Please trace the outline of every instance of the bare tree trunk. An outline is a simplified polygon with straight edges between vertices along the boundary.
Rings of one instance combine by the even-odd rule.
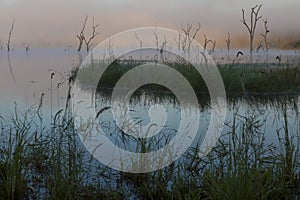
[[[253,39],[254,39],[252,35],[250,37],[250,54],[249,55],[250,63],[253,63]]]
[[[79,45],[77,50],[78,52],[81,51],[82,46],[83,42],[83,37],[79,36],[80,37],[77,36],[79,40]]]
[[[11,48],[10,46],[12,33],[14,28],[15,21],[14,19],[11,25],[11,28],[9,32],[7,44],[7,51],[10,52]]]
[[[262,21],[264,22],[264,27],[265,33],[260,35],[263,37],[265,45],[265,51],[268,52],[269,48],[269,44],[268,40],[267,36],[268,38],[268,33],[270,32],[268,28],[267,23],[268,22],[267,19]]]
[[[141,39],[140,39],[136,33],[134,33],[135,35],[136,40],[137,39],[139,43],[140,53],[140,60],[142,60],[142,51],[143,43]]]
[[[1,40],[0,41],[0,50],[3,50],[3,44]]]
[[[156,46],[156,49],[158,52],[159,48],[159,40],[156,30],[156,26],[155,24],[155,29],[154,33]]]
[[[256,27],[257,23],[262,17],[263,16],[258,16],[260,10],[262,6],[261,3],[259,6],[257,5],[251,8],[251,11],[250,22],[246,22],[245,16],[245,12],[243,8],[242,11],[242,17],[241,21],[247,29],[247,30],[249,33],[249,39],[250,39],[249,43],[250,59],[250,63],[252,63],[253,46],[253,42],[254,40]]]
[[[75,36],[78,38],[79,42],[78,48],[77,50],[78,52],[81,51],[82,45],[84,41],[84,32],[88,18],[88,17],[87,15],[82,23],[82,27],[81,32],[77,35]]]
[[[178,33],[178,39],[177,41],[175,37],[174,40],[177,45],[178,50],[181,50],[181,35],[182,34]]]
[[[231,40],[230,39],[230,34],[228,31],[228,37],[226,41],[225,39],[227,50],[230,51]]]
[[[160,50],[161,60],[163,62],[165,62],[164,56],[163,55],[165,47],[166,47],[167,41],[166,37],[164,37],[164,41],[162,45],[161,46]]]

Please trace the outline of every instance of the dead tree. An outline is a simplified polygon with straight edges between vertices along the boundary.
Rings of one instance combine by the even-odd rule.
[[[142,41],[136,33],[135,31],[134,33],[135,37],[139,43],[139,48],[142,49],[143,43]]]
[[[258,15],[262,6],[261,3],[259,6],[257,5],[251,8],[251,11],[250,22],[246,22],[245,16],[245,12],[243,8],[242,11],[242,17],[241,21],[247,29],[247,30],[249,33],[249,41],[250,59],[250,63],[252,63],[252,62],[253,44],[257,22],[263,17]]]
[[[203,48],[204,52],[206,51],[207,47],[207,46],[209,43],[213,43],[213,41],[212,40],[208,40],[206,35],[204,35],[204,44]]]
[[[159,48],[159,38],[156,31],[156,26],[155,24],[155,29],[154,33],[156,46],[156,50],[160,49]]]
[[[10,46],[12,33],[14,28],[15,20],[12,21],[14,22],[12,22],[8,37],[7,44],[6,42],[7,47],[7,51],[10,52],[11,48]]]
[[[177,41],[175,37],[174,40],[177,45],[178,50],[180,51],[181,49],[181,42],[182,44],[181,39],[181,35],[178,31],[178,39]]]
[[[186,52],[186,51],[189,52],[190,50],[192,41],[194,40],[199,31],[201,27],[201,25],[202,24],[198,23],[198,27],[195,30],[193,35],[192,33],[193,23],[188,23],[186,27],[181,26],[181,30],[183,31],[184,35],[184,37],[182,41],[182,45],[181,46],[183,51]],[[179,41],[177,43],[181,41],[179,39]]]
[[[0,50],[4,49],[3,48],[3,43],[0,39]]]
[[[265,32],[260,35],[263,37],[265,46],[265,50],[267,53],[269,49],[269,45],[268,38],[267,38],[270,31],[269,30],[267,24],[268,22],[266,17],[266,20],[263,20],[264,24],[264,28]]]
[[[78,49],[77,50],[78,52],[81,51],[82,45],[84,41],[84,32],[88,18],[88,17],[87,15],[82,23],[82,28],[79,34],[77,35],[76,35],[79,41]]]
[[[164,37],[164,40],[162,44],[160,49],[160,53],[163,53],[163,51],[166,47],[167,41],[166,37]]]
[[[90,48],[92,44],[93,43],[91,43],[94,38],[100,33],[96,31],[96,30],[99,25],[100,24],[95,24],[94,19],[93,17],[92,24],[92,34],[89,38],[88,40],[84,35],[83,39],[84,37],[84,41],[86,45],[86,49],[88,53],[90,49]]]
[[[164,62],[165,62],[165,60],[163,54],[165,47],[166,49],[167,40],[165,36],[164,39],[164,40],[161,46],[160,51],[161,61]]]
[[[138,41],[139,42],[140,54],[140,60],[142,60],[142,52],[143,42],[136,33],[135,31],[134,33],[135,37]]]
[[[256,52],[258,52],[261,48],[264,52],[265,51],[264,47],[262,43],[262,42],[261,40],[258,46],[257,45]]]
[[[225,39],[227,50],[230,51],[231,40],[230,39],[230,34],[228,31],[228,36],[226,40]]]
[[[212,41],[212,47],[211,52],[214,52],[215,50],[216,44],[216,40]]]

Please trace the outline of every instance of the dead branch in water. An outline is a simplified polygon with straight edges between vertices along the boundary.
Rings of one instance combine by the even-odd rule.
[[[7,46],[7,51],[10,52],[11,48],[10,46],[12,33],[14,28],[15,22],[15,20],[12,21],[14,22],[12,22],[8,37],[8,40],[6,44]]]

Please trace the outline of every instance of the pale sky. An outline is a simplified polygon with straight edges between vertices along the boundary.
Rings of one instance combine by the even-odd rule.
[[[76,35],[80,30],[81,26],[81,22],[86,15],[95,18],[95,22],[100,24],[99,31],[98,41],[104,40],[111,35],[130,28],[134,28],[146,26],[155,26],[168,28],[179,30],[181,25],[185,25],[188,22],[196,23],[200,22],[202,26],[197,40],[202,41],[204,33],[211,39],[221,40],[216,44],[225,46],[225,40],[228,32],[232,34],[232,39],[247,36],[246,30],[240,22],[242,8],[246,9],[246,14],[249,14],[250,7],[257,4],[263,4],[261,15],[268,18],[269,22],[270,36],[277,37],[291,35],[300,37],[300,0],[262,0],[258,1],[240,0],[153,0],[0,0],[0,39],[3,43],[7,38],[11,23],[15,18],[15,28],[12,39],[12,45],[18,46],[27,45],[35,46],[48,44],[53,45],[71,45],[76,46],[77,41]],[[258,27],[258,33],[263,32],[262,23]]]

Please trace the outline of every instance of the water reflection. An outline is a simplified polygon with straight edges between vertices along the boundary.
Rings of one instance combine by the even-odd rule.
[[[242,122],[246,119],[254,119],[261,124],[258,131],[265,136],[266,144],[274,144],[278,145],[280,140],[284,135],[285,126],[287,126],[289,133],[289,137],[298,137],[300,125],[299,120],[299,114],[300,96],[248,96],[250,97],[227,98],[228,107],[225,125],[221,135],[225,135],[232,131],[232,123],[235,117],[237,117],[236,128],[238,132],[242,132],[241,127]],[[154,105],[158,104],[163,105],[167,113],[167,119],[164,127],[156,138],[145,139],[143,142],[148,145],[150,152],[158,148],[163,147],[168,140],[174,137],[180,121],[180,113],[182,108],[187,109],[191,114],[197,106],[201,109],[200,128],[198,131],[197,136],[193,144],[194,147],[201,144],[210,122],[211,114],[210,98],[206,95],[202,95],[198,105],[194,105],[187,103],[180,105],[175,95],[168,91],[155,93],[155,91],[151,91],[142,87],[133,94],[130,103],[130,115],[136,124],[147,124],[149,121],[149,108]],[[101,114],[99,118],[99,122],[104,128],[112,142],[127,150],[136,151],[140,141],[136,141],[134,137],[124,134],[116,124],[110,109],[107,109],[106,112]],[[113,91],[107,89],[96,94],[96,110],[100,110],[111,105],[111,99],[107,96]],[[154,146],[154,141],[156,141]]]
[[[10,52],[8,52],[7,55],[7,59],[10,72],[12,78],[14,82],[15,84],[16,82],[16,80],[12,67],[10,55]]]

